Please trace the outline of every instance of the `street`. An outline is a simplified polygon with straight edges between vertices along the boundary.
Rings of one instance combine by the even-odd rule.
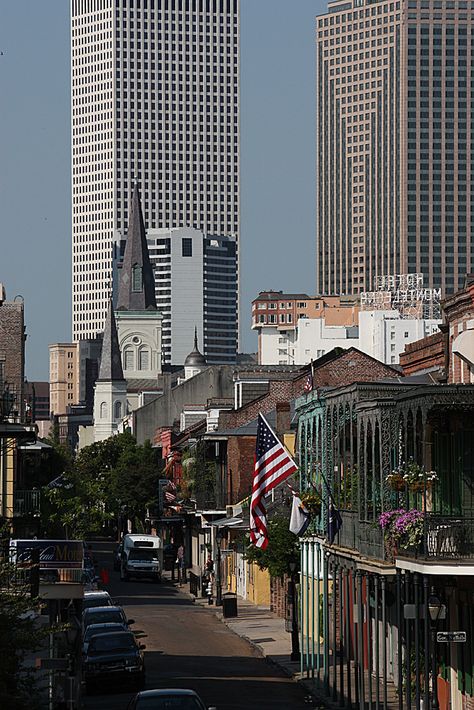
[[[94,543],[94,552],[98,571],[105,566],[110,573],[110,583],[107,588],[115,600],[124,607],[127,617],[135,620],[133,630],[141,630],[148,636],[142,640],[146,645],[145,657],[147,677],[146,688],[182,687],[195,689],[207,706],[216,706],[218,710],[242,710],[246,709],[265,710],[304,707],[304,690],[260,657],[250,645],[231,631],[208,610],[197,605],[171,581],[167,572],[161,585],[147,581],[120,582],[118,573],[112,571],[112,545],[108,543]],[[84,707],[93,710],[125,710],[133,692],[117,694],[114,689],[105,689],[98,695],[84,698]]]

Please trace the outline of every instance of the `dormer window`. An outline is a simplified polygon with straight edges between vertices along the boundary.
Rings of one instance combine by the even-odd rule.
[[[132,292],[140,292],[143,290],[143,286],[142,267],[136,264],[132,267]]]

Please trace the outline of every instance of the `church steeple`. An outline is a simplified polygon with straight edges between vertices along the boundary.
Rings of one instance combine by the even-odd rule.
[[[117,304],[117,311],[135,311],[156,310],[155,283],[152,265],[150,261],[138,187],[135,182],[129,213],[129,222],[123,263],[119,273],[119,286]]]
[[[103,337],[102,348],[98,381],[105,382],[120,381],[124,380],[117,330],[112,301],[110,299]]]

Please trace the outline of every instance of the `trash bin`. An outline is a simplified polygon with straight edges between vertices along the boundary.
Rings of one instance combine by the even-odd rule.
[[[237,615],[237,594],[232,592],[226,592],[222,597],[222,601],[223,615],[225,618],[236,617]]]

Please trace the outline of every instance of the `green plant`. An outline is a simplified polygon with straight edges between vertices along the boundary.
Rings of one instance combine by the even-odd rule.
[[[322,503],[322,499],[320,493],[314,489],[309,489],[301,494],[301,501],[306,510],[312,515],[319,515],[321,510]]]
[[[290,572],[290,563],[295,562],[299,569],[299,542],[297,537],[289,531],[289,523],[288,518],[281,516],[276,516],[268,522],[268,534],[269,540],[267,548],[263,550],[250,544],[250,540],[247,534],[245,538],[245,558],[250,562],[255,562],[262,569],[267,569],[272,577],[281,577]]]

